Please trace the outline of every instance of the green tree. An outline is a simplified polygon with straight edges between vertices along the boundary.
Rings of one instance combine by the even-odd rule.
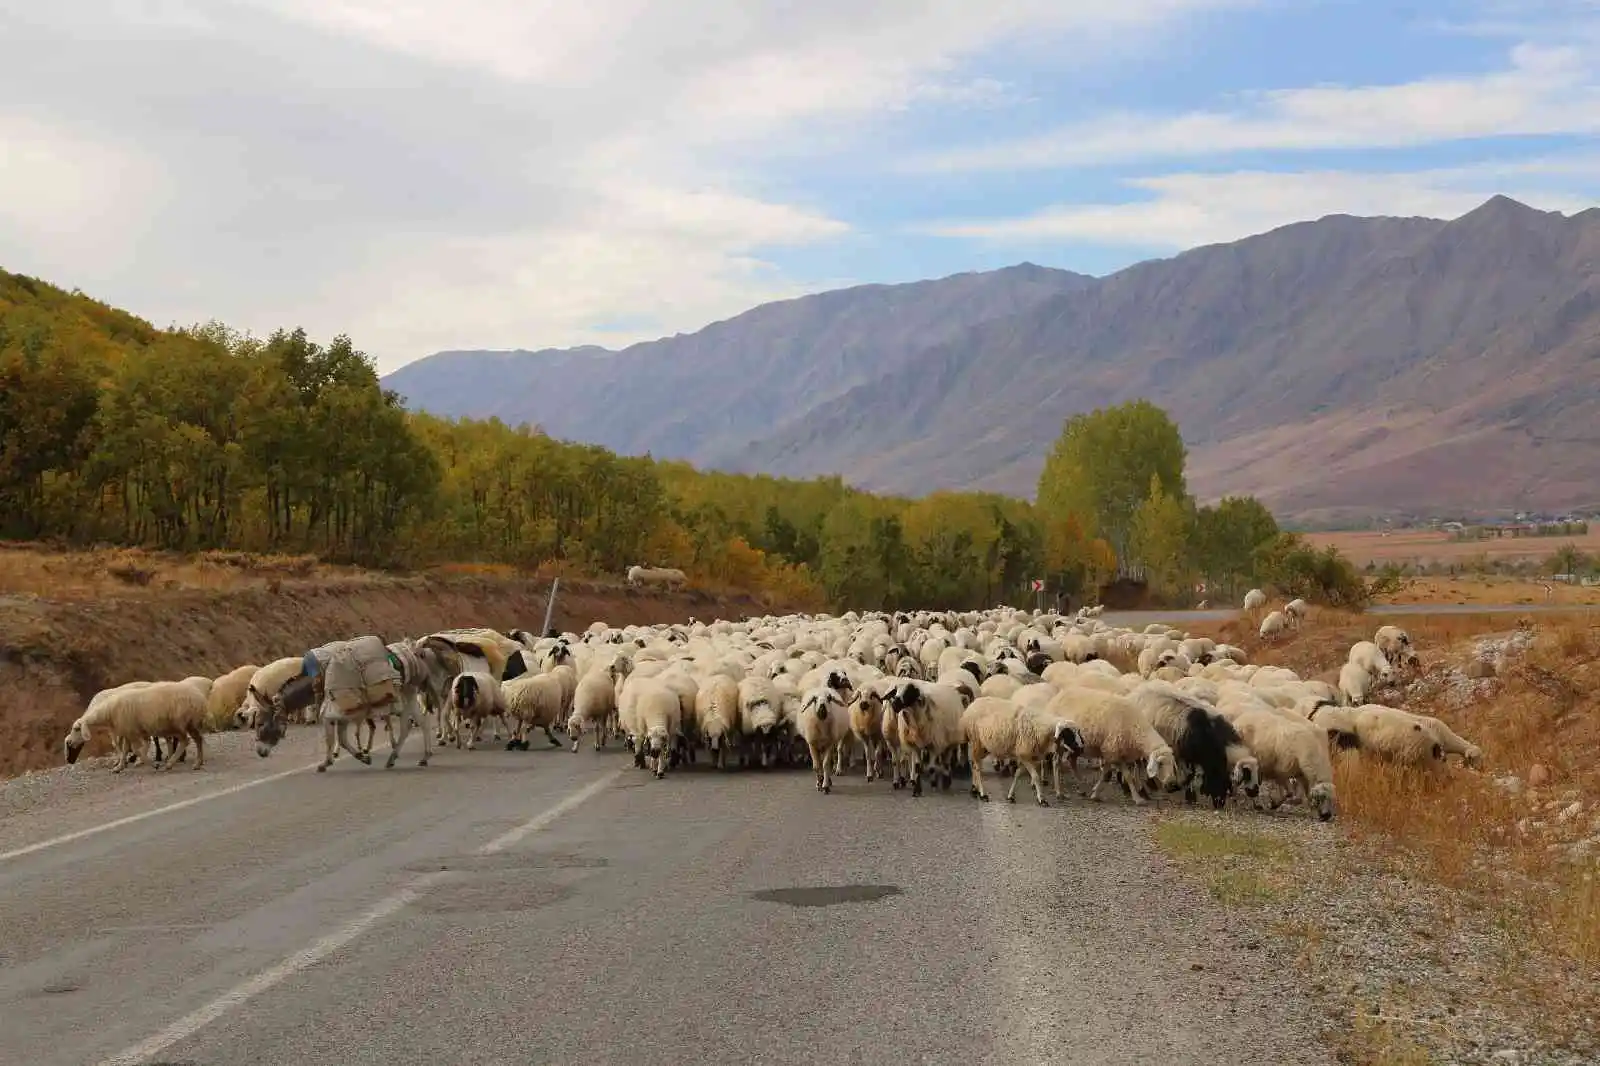
[[[1193,539],[1193,560],[1208,585],[1208,596],[1233,602],[1239,599],[1245,589],[1257,583],[1257,564],[1260,550],[1279,534],[1279,526],[1269,510],[1253,497],[1230,497],[1222,498],[1217,504],[1198,507],[1195,514]]]
[[[1036,503],[1045,519],[1059,521],[1074,515],[1088,536],[1104,538],[1119,559],[1127,559],[1134,513],[1147,495],[1152,478],[1158,478],[1165,494],[1183,502],[1188,497],[1184,471],[1186,450],[1177,427],[1162,409],[1143,399],[1070,417],[1046,459],[1038,484]]]
[[[1182,498],[1166,493],[1160,476],[1154,473],[1150,476],[1148,493],[1135,509],[1130,524],[1129,547],[1133,561],[1144,568],[1150,585],[1167,592],[1177,592],[1186,584],[1192,528],[1190,513]]]

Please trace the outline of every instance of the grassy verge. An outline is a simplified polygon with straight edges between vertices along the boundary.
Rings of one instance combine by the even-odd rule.
[[[1171,858],[1195,869],[1215,899],[1227,906],[1250,907],[1279,901],[1291,891],[1293,851],[1286,843],[1261,833],[1216,826],[1185,818],[1161,822],[1156,831],[1156,844]]]

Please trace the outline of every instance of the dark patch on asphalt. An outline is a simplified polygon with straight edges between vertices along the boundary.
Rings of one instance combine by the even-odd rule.
[[[488,855],[449,856],[414,862],[403,866],[404,871],[419,873],[452,872],[466,873],[540,869],[592,869],[608,867],[610,860],[571,853],[543,852],[505,852]]]
[[[61,981],[48,984],[40,988],[38,994],[43,995],[56,995],[67,994],[79,991],[81,986],[72,982]]]
[[[871,902],[900,894],[902,889],[894,885],[858,885],[796,887],[760,890],[749,893],[750,897],[759,901],[776,903],[796,907],[824,907],[850,903]]]
[[[526,912],[553,905],[571,897],[575,892],[574,887],[546,882],[531,881],[520,875],[458,881],[448,880],[435,887],[417,905],[420,911],[437,914]]]

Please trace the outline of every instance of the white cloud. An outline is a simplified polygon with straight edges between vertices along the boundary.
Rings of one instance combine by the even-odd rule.
[[[1230,152],[1412,147],[1466,139],[1523,135],[1586,134],[1600,133],[1600,81],[1596,81],[1600,48],[1523,42],[1511,49],[1505,69],[1474,77],[1439,77],[1392,85],[1350,87],[1322,86],[1245,94],[1231,110],[1194,111],[1170,116],[1118,113],[1040,135],[1004,143],[931,154],[907,162],[915,170],[1009,170],[1117,163],[1148,159],[1214,156]]]
[[[321,335],[347,329],[387,367],[442,346],[561,345],[592,340],[617,321],[653,320],[637,335],[691,328],[804,286],[765,265],[764,248],[840,238],[849,227],[817,210],[764,198],[751,174],[763,146],[830,136],[903,107],[998,106],[1016,97],[1012,87],[972,77],[969,60],[1004,43],[1040,48],[1068,33],[1074,42],[1145,40],[1191,11],[1246,5],[1254,0],[836,0],[700,0],[676,3],[614,0],[90,0],[57,5],[0,0],[0,101],[33,131],[23,140],[4,127],[5,190],[50,205],[33,225],[0,224],[0,263],[39,270],[163,322],[213,315],[257,331],[298,323]],[[63,241],[44,230],[73,223],[72,204],[89,204],[102,225],[81,224]]]
[[[1587,177],[1600,169],[1600,157],[1576,156],[1512,164],[1393,173],[1347,171],[1182,173],[1132,179],[1125,184],[1149,194],[1147,198],[1126,203],[1058,205],[1022,218],[944,222],[918,227],[922,233],[1000,243],[1066,241],[1179,249],[1230,241],[1295,222],[1336,214],[1455,218],[1500,192],[1540,209],[1572,213],[1594,206],[1589,197],[1550,190],[1543,178],[1564,176]]]

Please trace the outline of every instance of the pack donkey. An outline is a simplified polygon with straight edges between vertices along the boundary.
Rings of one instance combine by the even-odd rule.
[[[348,727],[368,723],[375,735],[375,718],[384,716],[391,746],[386,768],[392,768],[413,727],[421,726],[423,753],[417,766],[427,767],[433,749],[424,697],[442,668],[431,651],[408,639],[385,645],[379,637],[367,636],[321,646],[306,653],[304,674],[273,695],[256,718],[256,753],[265,758],[285,734],[293,710],[317,704],[326,739],[325,760],[317,767],[320,773],[332,765],[340,747],[364,764],[371,765],[370,751],[351,744]]]

